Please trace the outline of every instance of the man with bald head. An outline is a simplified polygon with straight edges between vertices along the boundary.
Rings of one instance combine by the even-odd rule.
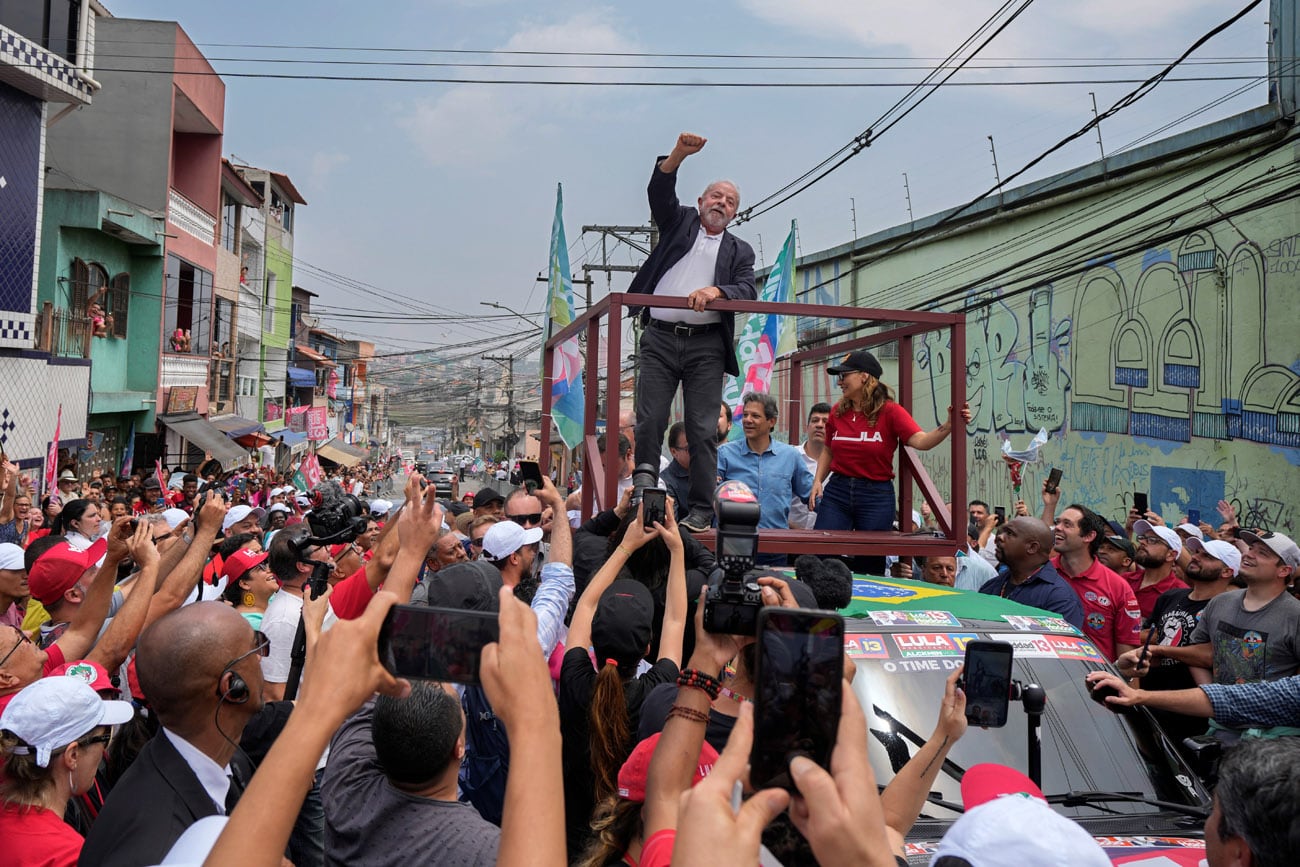
[[[207,816],[229,813],[253,770],[235,747],[248,720],[263,706],[260,660],[268,648],[266,638],[253,630],[245,619],[224,603],[202,602],[186,606],[159,619],[142,634],[137,646],[136,667],[145,702],[161,726],[112,790],[96,820],[82,850],[80,864],[92,866],[158,864],[189,825]]]
[[[694,207],[681,205],[675,192],[677,169],[685,158],[704,149],[706,138],[682,132],[670,154],[658,160],[647,189],[650,208],[661,238],[632,280],[628,292],[685,299],[687,308],[631,308],[644,325],[639,347],[640,368],[636,386],[635,463],[660,466],[661,448],[672,402],[680,384],[683,397],[691,477],[688,514],[680,526],[694,533],[712,526],[712,499],[716,483],[716,407],[720,405],[724,374],[739,375],[734,346],[734,313],[707,309],[717,299],[752,300],[756,297],[753,248],[725,230],[739,207],[739,190],[731,181],[715,181],[707,186]]]
[[[1055,541],[1052,529],[1038,518],[1024,516],[1014,518],[1000,528],[995,538],[995,550],[1000,566],[997,576],[980,587],[980,593],[1000,596],[1020,603],[1056,613],[1077,628],[1083,629],[1083,609],[1079,597],[1049,562]]]

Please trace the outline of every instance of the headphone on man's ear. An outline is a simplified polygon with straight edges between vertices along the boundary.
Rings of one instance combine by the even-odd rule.
[[[245,680],[237,672],[228,669],[224,674],[229,676],[221,678],[227,683],[223,691],[222,680],[218,682],[217,691],[220,701],[235,704],[242,704],[247,702],[250,696],[250,690]]]

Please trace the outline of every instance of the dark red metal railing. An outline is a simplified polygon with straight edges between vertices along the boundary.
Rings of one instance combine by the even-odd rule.
[[[951,450],[951,510],[911,447],[900,448],[897,487],[899,499],[899,531],[760,530],[760,550],[767,552],[873,555],[888,553],[918,555],[949,553],[966,544],[966,430],[954,411],[952,434],[942,446]],[[618,448],[608,448],[602,462],[596,448],[599,373],[602,362],[598,350],[602,319],[606,323],[605,384],[616,396],[605,401],[605,431],[618,433],[619,402],[617,396],[621,378],[623,318],[628,307],[687,308],[687,299],[611,292],[546,341],[544,352],[540,457],[543,473],[549,473],[551,421],[551,376],[555,347],[574,336],[586,334],[582,515],[591,516],[594,506],[615,503],[619,470]],[[721,312],[762,313],[855,320],[883,330],[859,338],[801,350],[789,356],[790,372],[789,419],[790,443],[798,443],[805,414],[802,407],[803,367],[854,350],[897,342],[899,362],[896,391],[899,403],[911,413],[913,400],[913,340],[918,334],[946,331],[952,360],[950,403],[956,409],[965,404],[965,317],[960,314],[795,303],[719,300],[708,307]],[[935,514],[942,536],[913,535],[912,499],[918,489]],[[708,542],[712,534],[701,534],[699,538]]]

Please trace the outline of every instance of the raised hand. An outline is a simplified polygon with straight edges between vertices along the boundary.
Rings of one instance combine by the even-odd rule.
[[[701,136],[683,131],[679,136],[673,150],[680,156],[683,157],[697,153],[706,145],[707,139]]]

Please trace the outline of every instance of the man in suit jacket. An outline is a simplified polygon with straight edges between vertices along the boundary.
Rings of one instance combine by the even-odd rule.
[[[230,811],[251,774],[251,766],[235,759],[236,744],[246,723],[262,706],[260,658],[267,646],[265,639],[229,606],[214,601],[189,605],[159,619],[140,637],[136,660],[138,678],[145,697],[162,728],[144,748],[111,791],[86,840],[79,863],[91,867],[112,867],[159,863],[182,833],[198,819]]]
[[[730,181],[716,181],[707,187],[694,208],[680,204],[675,191],[677,169],[686,157],[700,151],[707,141],[703,137],[682,132],[670,154],[658,160],[647,190],[652,214],[661,238],[633,279],[628,292],[687,298],[690,309],[650,308],[635,309],[645,326],[639,348],[640,362],[636,398],[636,463],[657,467],[671,405],[679,384],[682,388],[690,463],[689,509],[680,526],[696,533],[712,525],[712,498],[716,483],[716,427],[724,374],[739,375],[734,348],[734,314],[706,309],[717,298],[753,300],[756,296],[753,271],[754,253],[750,246],[725,230],[739,207],[739,189]]]

